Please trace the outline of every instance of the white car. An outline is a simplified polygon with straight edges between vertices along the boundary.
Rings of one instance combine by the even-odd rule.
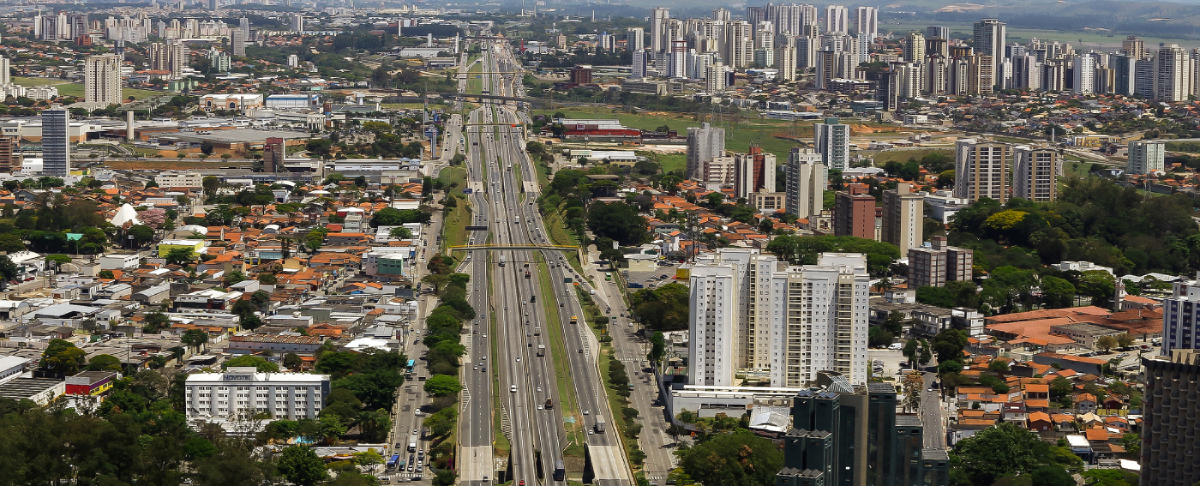
[[[584,410],[583,413],[584,416],[589,415],[589,411],[588,410]]]
[[[510,392],[514,393],[518,390],[517,389],[515,385],[511,385],[510,388]]]

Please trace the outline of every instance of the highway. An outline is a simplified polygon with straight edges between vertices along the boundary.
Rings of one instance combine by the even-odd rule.
[[[475,419],[486,415],[493,402],[478,397],[489,385],[485,380],[463,379],[471,395],[460,423],[464,443],[459,477],[462,483],[480,486],[496,480],[512,480],[514,484],[566,484],[552,479],[553,468],[567,445],[565,421],[582,422],[578,437],[586,437],[596,484],[608,485],[632,485],[616,429],[610,426],[604,434],[585,435],[598,416],[611,425],[612,421],[596,360],[597,341],[584,324],[570,325],[570,316],[583,316],[573,286],[563,281],[567,277],[579,280],[557,251],[511,250],[477,251],[468,258],[472,274],[473,306],[478,302],[480,332],[473,333],[463,372],[489,377],[497,372],[501,411],[496,416],[509,442],[511,477],[494,478],[496,468],[486,469],[482,450],[495,422]],[[489,100],[468,115],[466,132],[469,170],[468,181],[477,223],[489,225],[487,236],[476,231],[469,244],[542,244],[549,243],[535,201],[539,194],[534,165],[526,154],[522,127],[506,126],[527,121],[508,104]],[[537,356],[539,344],[552,348],[548,331],[550,325],[562,327],[571,383],[578,398],[579,410],[566,410],[561,406],[552,356]],[[484,73],[513,72],[518,68],[507,45],[487,44],[482,60]],[[548,322],[542,294],[535,255],[540,253],[550,264],[551,292],[559,306],[560,322]],[[520,74],[506,75],[485,74],[485,88],[492,94],[521,96]],[[493,298],[484,304],[480,286],[490,283]],[[549,397],[554,405],[549,411],[542,406]],[[496,356],[488,355],[489,344],[495,344]]]

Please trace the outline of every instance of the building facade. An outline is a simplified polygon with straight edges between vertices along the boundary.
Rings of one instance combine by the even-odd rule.
[[[254,367],[232,367],[221,373],[198,373],[189,375],[186,381],[185,410],[189,421],[231,422],[247,415],[267,413],[277,420],[316,419],[330,390],[330,375],[298,373],[258,373]]]
[[[69,175],[70,169],[70,140],[69,131],[70,115],[67,109],[56,106],[50,109],[43,110],[40,115],[42,123],[43,174],[48,176],[61,177]]]
[[[1052,201],[1056,199],[1057,189],[1057,177],[1060,161],[1058,151],[1049,147],[1039,147],[1019,146],[1014,149],[1014,167],[1012,196],[1038,202]]]
[[[923,241],[924,201],[924,195],[912,193],[909,185],[905,183],[900,183],[895,190],[886,190],[883,195],[883,202],[882,241],[898,246],[902,255],[906,255],[909,249],[920,246]]]
[[[113,104],[118,104],[122,101],[121,72],[121,57],[111,54],[100,55],[87,57],[85,61],[85,100],[90,103],[94,103],[98,106],[106,107]]]
[[[689,127],[687,131],[687,149],[686,166],[687,172],[686,177],[694,180],[698,178],[704,163],[710,161],[714,158],[723,156],[725,148],[725,129],[712,127],[707,122],[700,127]]]
[[[876,239],[875,228],[875,198],[867,194],[857,194],[852,191],[841,191],[836,194],[834,213],[834,232],[836,236],[853,236],[872,240]]]
[[[849,148],[850,131],[848,125],[841,124],[837,118],[828,118],[822,123],[814,124],[814,144],[817,152],[821,154],[823,163],[830,169],[842,170],[849,167],[850,147]]]
[[[1130,174],[1143,175],[1163,171],[1165,167],[1165,144],[1162,142],[1148,141],[1131,141],[1128,145],[1128,163],[1126,172]]]
[[[1200,480],[1200,468],[1196,467],[1195,450],[1200,449],[1200,423],[1195,416],[1196,398],[1200,391],[1200,352],[1192,350],[1175,350],[1168,359],[1141,359],[1145,372],[1144,423],[1141,429],[1141,485],[1193,484]]]
[[[909,259],[908,272],[908,288],[915,289],[923,286],[944,287],[949,281],[970,281],[973,277],[973,250],[947,246],[945,237],[933,237],[930,245],[909,249],[907,253]]]
[[[802,219],[820,215],[824,208],[823,192],[827,184],[828,170],[821,160],[821,156],[809,149],[801,148],[793,148],[790,153],[785,173],[786,181],[786,191],[785,212]]]
[[[1003,143],[984,142],[974,139],[961,139],[956,144],[956,164],[954,196],[974,201],[987,197],[998,201],[1003,204],[1008,198],[1008,175],[1011,146]]]

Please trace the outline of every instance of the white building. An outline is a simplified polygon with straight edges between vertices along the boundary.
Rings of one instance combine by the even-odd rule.
[[[837,118],[828,118],[822,123],[815,123],[814,128],[814,144],[817,152],[821,155],[823,164],[830,170],[849,168],[850,148],[849,140],[850,136],[849,125],[841,124]]]
[[[186,381],[185,409],[189,422],[203,421],[221,423],[228,431],[231,424],[248,415],[268,413],[276,420],[316,419],[330,390],[330,376],[304,373],[258,373],[254,367],[233,367],[222,373],[200,373],[189,375]]]
[[[795,215],[801,219],[819,215],[823,210],[823,195],[826,185],[828,169],[821,161],[821,156],[809,149],[793,148],[789,156],[786,168],[786,183],[785,212]]]
[[[1165,166],[1165,144],[1161,142],[1145,141],[1133,141],[1128,143],[1128,165],[1126,171],[1131,174],[1143,175],[1155,172],[1160,172],[1164,170]]]
[[[974,201],[987,197],[998,201],[1003,204],[1008,198],[1008,166],[1011,155],[1011,146],[1007,144],[981,141],[974,139],[961,139],[956,144],[956,164],[954,196]]]
[[[121,75],[121,58],[112,54],[88,56],[85,62],[85,100],[98,106],[105,107],[114,104],[119,104],[122,98]]]
[[[186,172],[168,172],[155,175],[155,181],[159,186],[164,188],[183,187],[192,187],[197,188],[202,187],[203,177],[200,173]]]
[[[1163,316],[1162,343],[1160,351],[1161,356],[1171,356],[1171,351],[1175,349],[1200,349],[1200,272],[1195,280],[1183,280],[1173,283],[1172,297],[1163,300]]]
[[[1014,152],[1013,197],[1017,197],[1032,201],[1042,202],[1055,200],[1057,191],[1057,177],[1060,162],[1057,150],[1049,147],[1016,146]]]
[[[866,384],[868,317],[868,279],[865,257],[860,254],[822,254],[817,265],[791,266],[755,249],[722,249],[713,255],[700,259],[691,272],[691,312],[689,316],[689,385],[728,386],[738,370],[769,371],[772,386],[805,386],[815,380],[817,371],[832,370],[847,376],[853,384]]]
[[[709,161],[716,157],[724,156],[725,144],[725,129],[712,127],[706,122],[700,127],[691,127],[687,129],[686,177],[690,179],[698,178],[704,163]]]

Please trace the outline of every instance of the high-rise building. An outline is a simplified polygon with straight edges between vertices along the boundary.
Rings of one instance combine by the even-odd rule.
[[[289,14],[290,24],[290,30],[293,32],[304,32],[304,17],[303,13],[298,12],[294,12]]]
[[[751,146],[747,154],[735,154],[735,178],[734,183],[735,197],[749,199],[751,194],[763,192],[775,192],[777,163],[775,154],[763,153],[761,147]]]
[[[980,141],[976,139],[961,139],[956,144],[956,164],[954,196],[975,201],[985,197],[996,200],[1003,204],[1008,199],[1008,173],[1011,156],[1011,146],[1003,143]]]
[[[268,137],[265,141],[262,162],[263,160],[263,171],[267,173],[276,173],[282,168],[286,155],[286,147],[284,138],[274,137]]]
[[[698,260],[690,276],[689,349],[689,383],[714,386],[732,383],[734,373],[741,369],[770,370],[772,386],[795,387],[815,383],[818,371],[829,370],[843,374],[850,383],[863,384],[866,380],[866,355],[868,280],[865,257],[860,254],[821,254],[816,265],[789,266],[772,255],[760,254],[757,249],[722,249]]]
[[[1159,100],[1173,102],[1185,101],[1191,93],[1192,71],[1192,61],[1187,51],[1181,48],[1176,43],[1169,46],[1161,46],[1153,58],[1154,76],[1154,98]]]
[[[734,266],[696,265],[689,274],[689,360],[688,383],[694,385],[717,386],[732,386],[737,365],[736,358],[740,342],[735,321],[739,300],[738,284]]]
[[[990,56],[992,74],[999,70],[999,63],[1004,57],[1004,47],[1006,43],[1006,24],[996,19],[983,19],[973,25],[974,53]]]
[[[632,51],[632,65],[630,79],[637,80],[647,77],[647,68],[648,52],[642,49]]]
[[[686,68],[687,44],[687,40],[672,40],[669,54],[668,77],[675,78],[685,78],[689,77]]]
[[[788,5],[767,5],[767,18],[772,21],[778,34],[800,35],[805,26],[817,26],[817,8],[812,5],[803,5],[792,4]]]
[[[12,137],[0,137],[0,173],[10,173],[20,170],[22,165],[19,150],[18,138]]]
[[[730,72],[730,68],[721,64],[715,64],[710,66],[706,69],[705,80],[705,90],[709,93],[719,93],[725,90],[727,86],[727,76]]]
[[[946,238],[939,236],[931,239],[931,243],[915,248],[910,248],[907,253],[909,261],[908,270],[908,288],[913,289],[925,286],[938,287],[944,287],[949,281],[970,281],[973,277],[973,251],[969,249],[951,247],[946,244]]]
[[[849,34],[849,25],[848,10],[845,6],[839,5],[827,5],[825,11],[825,29],[824,33],[827,35],[840,35],[844,36]]]
[[[1128,163],[1126,171],[1129,174],[1140,175],[1163,171],[1165,166],[1165,146],[1163,142],[1147,141],[1133,141],[1128,144]]]
[[[1146,53],[1144,41],[1139,39],[1135,36],[1129,36],[1124,40],[1122,42],[1122,52],[1126,55],[1135,60],[1141,60],[1146,58]]]
[[[950,36],[950,32],[948,27],[934,26],[928,26],[926,30],[925,36],[930,39],[938,38],[937,39],[949,40]]]
[[[1141,363],[1144,368],[1145,380],[1143,413],[1145,422],[1141,428],[1141,485],[1187,485],[1200,481],[1200,470],[1196,466],[1196,457],[1194,453],[1200,446],[1200,421],[1196,421],[1196,398],[1200,391],[1200,352],[1189,350],[1178,350],[1170,354],[1170,359],[1142,359]],[[1164,351],[1167,338],[1164,333]]]
[[[8,85],[12,82],[10,77],[11,73],[10,61],[6,57],[0,56],[0,86]]]
[[[912,63],[923,63],[925,59],[925,55],[926,43],[925,38],[920,32],[910,32],[907,36],[903,51],[903,55],[904,61]]]
[[[89,32],[88,21],[88,14],[84,13],[74,13],[70,15],[70,39],[78,39],[82,37],[88,36]]]
[[[735,69],[748,66],[753,59],[752,42],[750,24],[744,21],[734,21],[726,24],[724,49],[721,53],[725,64]]]
[[[1136,82],[1133,88],[1135,93],[1149,99],[1154,97],[1156,87],[1155,68],[1155,61],[1151,60],[1136,60],[1134,64],[1134,77]]]
[[[854,31],[856,35],[863,36],[871,41],[878,37],[878,12],[875,7],[865,6],[860,6],[855,9],[855,27]]]
[[[98,106],[106,107],[113,104],[121,103],[122,90],[121,81],[121,58],[113,54],[87,56],[85,63],[85,100]]]
[[[645,41],[644,28],[639,27],[628,28],[626,35],[626,49],[632,51],[639,51],[645,48]]]
[[[661,53],[665,53],[669,46],[667,39],[666,27],[667,21],[670,17],[669,8],[657,7],[652,9],[652,13],[650,23],[651,51],[656,54]]]
[[[1055,200],[1059,159],[1058,151],[1048,146],[1035,147],[1023,146],[1016,146],[1014,152],[1013,196],[1032,201],[1042,202]]]
[[[775,66],[778,71],[777,79],[783,81],[793,81],[796,77],[796,48],[792,45],[785,44],[775,48],[774,55],[774,60]]]
[[[907,183],[901,183],[893,190],[886,190],[883,194],[883,204],[882,241],[893,244],[899,247],[901,255],[906,255],[908,249],[920,246],[923,241],[924,205],[924,196],[911,192],[910,187]]]
[[[824,208],[823,194],[827,184],[828,170],[821,160],[821,156],[811,150],[797,147],[791,150],[785,172],[786,181],[785,212],[802,219],[820,215]]]
[[[875,227],[876,218],[875,203],[875,198],[864,191],[858,191],[855,185],[845,191],[836,192],[834,215],[834,231],[836,236],[851,236],[868,239],[876,240]]]
[[[247,40],[247,37],[243,30],[239,29],[230,30],[230,35],[231,55],[234,56],[245,57],[245,44]]]
[[[849,149],[850,129],[848,125],[840,123],[838,118],[825,118],[824,123],[815,123],[814,128],[814,144],[817,152],[821,154],[823,163],[831,170],[841,170],[849,168],[850,147]]]
[[[148,50],[151,69],[161,71],[167,71],[171,73],[169,78],[176,79],[182,77],[183,68],[187,65],[187,59],[186,48],[182,43],[174,41],[170,41],[166,43],[151,43]]]
[[[1074,60],[1073,77],[1073,89],[1076,94],[1094,94],[1095,88],[1096,58],[1090,55],[1077,56]]]
[[[70,118],[68,110],[57,105],[49,109],[43,110],[40,114],[42,126],[43,175],[58,177],[64,177],[70,174],[70,147],[69,126]]]
[[[703,163],[724,155],[725,145],[725,132],[723,128],[711,127],[707,122],[700,127],[689,127],[687,131],[687,139],[686,176],[690,179],[699,179]]]
[[[58,16],[53,14],[48,15],[39,15],[38,19],[40,20],[40,29],[38,39],[41,40],[54,41],[58,40]]]

